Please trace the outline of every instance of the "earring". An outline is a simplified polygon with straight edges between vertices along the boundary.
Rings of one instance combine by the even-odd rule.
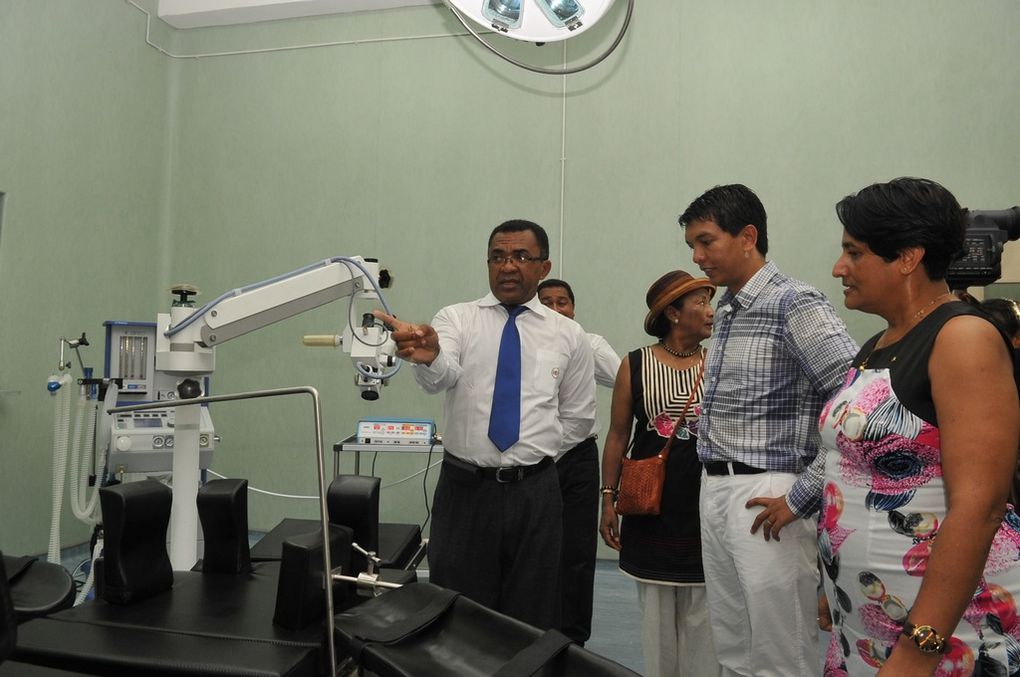
[[[672,320],[673,324],[678,324],[679,320],[675,318]]]
[[[744,250],[743,254],[745,259],[749,258],[750,256],[749,250]]]

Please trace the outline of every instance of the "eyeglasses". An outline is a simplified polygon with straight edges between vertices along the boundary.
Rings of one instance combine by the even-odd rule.
[[[531,262],[544,261],[548,257],[540,256],[532,256],[525,252],[514,252],[509,255],[499,254],[490,255],[486,260],[489,265],[497,267],[502,266],[508,262],[518,265],[526,264]]]

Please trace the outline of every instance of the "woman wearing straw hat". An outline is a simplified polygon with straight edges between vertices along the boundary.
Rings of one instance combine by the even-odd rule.
[[[707,278],[695,278],[682,270],[668,272],[653,283],[645,296],[649,310],[643,328],[659,342],[632,351],[622,362],[614,387],[610,428],[603,456],[602,516],[599,531],[607,544],[620,552],[620,569],[637,582],[641,615],[641,632],[646,674],[650,677],[688,676],[715,677],[719,672],[707,616],[701,550],[698,502],[701,469],[696,450],[697,414],[701,399],[701,375],[705,349],[700,344],[711,335],[714,313],[709,302],[716,289]],[[657,455],[674,435],[666,462],[665,482],[659,515],[629,515],[621,521],[614,506],[623,458],[629,447],[632,460]]]

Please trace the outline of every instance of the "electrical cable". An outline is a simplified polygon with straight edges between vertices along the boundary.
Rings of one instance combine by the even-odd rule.
[[[534,73],[546,75],[566,75],[578,73],[589,69],[599,64],[615,51],[626,33],[630,23],[634,5],[634,0],[629,0],[623,24],[618,34],[613,42],[605,52],[589,62],[576,67],[556,69],[545,68],[524,63],[504,54],[482,38],[456,8],[449,4],[449,8],[462,26],[485,48],[503,60],[511,64]]]
[[[429,505],[429,499],[427,489],[427,482],[428,470],[432,467],[431,462],[432,455],[436,444],[434,442],[429,449],[426,467],[423,473],[422,488],[426,513],[426,517],[420,528],[421,533],[424,533],[431,516],[431,511]],[[441,459],[437,464],[442,463]]]
[[[249,491],[269,496],[281,498],[303,500],[319,500],[319,496],[296,495],[273,492],[257,488],[249,484]],[[227,479],[229,478],[212,470],[208,468],[207,472],[212,475],[221,479]]]
[[[249,491],[275,497],[303,500],[319,500],[318,496],[295,495],[279,493],[261,489],[249,485]],[[443,462],[440,460],[433,464],[408,476],[389,484],[382,485],[379,489],[385,489],[400,485],[417,477],[428,472],[429,469]],[[226,476],[218,473],[211,469],[207,469],[208,473],[220,479],[230,479]]]

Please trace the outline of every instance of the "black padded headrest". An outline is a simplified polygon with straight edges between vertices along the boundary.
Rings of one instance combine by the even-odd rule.
[[[251,571],[251,558],[248,537],[248,510],[247,497],[248,481],[244,479],[217,479],[208,482],[199,489],[196,501],[204,539],[204,552],[202,562],[202,571],[208,573],[242,573]]]
[[[381,480],[377,477],[356,475],[339,475],[332,482],[327,491],[327,504],[330,523],[351,527],[354,533],[354,541],[365,550],[377,552],[379,548],[379,496]]]
[[[170,488],[154,480],[144,480],[100,488],[100,495],[105,536],[104,545],[102,597],[111,603],[124,604],[151,596],[170,589],[173,584],[173,571],[166,547],[166,537],[171,511],[172,493]]]

